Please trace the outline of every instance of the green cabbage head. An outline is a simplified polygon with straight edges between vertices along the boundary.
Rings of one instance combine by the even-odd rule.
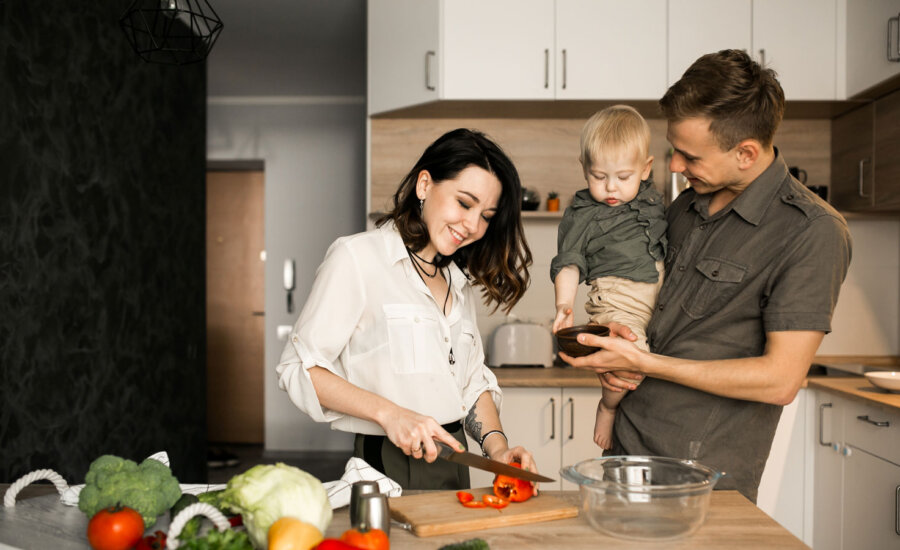
[[[325,490],[321,482],[310,474],[298,468],[280,463],[273,465],[258,465],[230,479],[221,496],[220,502],[222,506],[236,513],[240,513],[255,548],[265,548],[267,544],[267,533],[270,526],[281,517],[290,516],[315,526],[324,534],[332,518],[332,510]]]

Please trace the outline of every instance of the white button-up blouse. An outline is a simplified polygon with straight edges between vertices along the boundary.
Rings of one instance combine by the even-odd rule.
[[[460,269],[453,262],[448,267],[453,297],[451,310],[447,316],[442,315],[443,297],[439,297],[440,307],[412,265],[401,237],[393,224],[389,222],[380,228],[338,239],[330,246],[277,367],[280,388],[286,390],[293,403],[315,421],[332,423],[332,429],[363,434],[385,435],[378,424],[324,408],[320,404],[308,372],[314,366],[323,367],[359,387],[379,395],[401,406],[432,417],[441,425],[463,419],[482,392],[490,391],[499,412],[502,395],[495,376],[485,365],[483,347],[476,323],[476,293]],[[450,364],[451,349],[455,362]]]

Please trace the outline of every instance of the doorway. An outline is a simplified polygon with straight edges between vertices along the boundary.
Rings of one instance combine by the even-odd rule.
[[[207,440],[211,443],[263,444],[264,440],[264,277],[265,255],[264,228],[264,173],[260,164],[251,169],[212,169],[218,167],[208,166],[207,179],[207,230],[206,234],[207,276]]]

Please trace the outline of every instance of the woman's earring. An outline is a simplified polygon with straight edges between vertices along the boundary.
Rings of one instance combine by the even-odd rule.
[[[420,199],[419,202],[420,210],[420,214],[423,210],[424,206],[424,199]]]

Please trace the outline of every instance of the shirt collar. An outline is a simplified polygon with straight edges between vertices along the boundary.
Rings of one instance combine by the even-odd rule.
[[[716,214],[723,214],[731,209],[746,221],[754,225],[758,225],[773,198],[779,191],[781,185],[788,173],[788,169],[776,146],[774,161],[721,212]],[[711,195],[698,195],[693,198],[691,205],[699,212],[708,212]]]
[[[390,220],[380,227],[387,252],[389,263],[393,265],[399,262],[407,261],[410,270],[414,269],[404,242],[393,220]],[[467,282],[468,278],[456,264],[455,262],[450,262],[449,266],[451,282],[454,289],[460,291]]]

